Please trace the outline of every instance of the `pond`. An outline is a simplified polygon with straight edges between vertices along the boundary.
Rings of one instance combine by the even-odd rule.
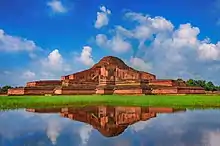
[[[0,146],[51,146],[55,145],[60,146],[219,146],[220,142],[220,110],[216,109],[199,110],[179,109],[160,107],[134,107],[112,106],[88,106],[84,107],[73,107],[55,108],[33,109],[24,109],[4,111],[0,112]]]

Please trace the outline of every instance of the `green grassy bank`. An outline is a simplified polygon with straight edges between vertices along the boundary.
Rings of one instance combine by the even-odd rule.
[[[136,96],[130,96],[110,95],[106,95],[102,96],[98,95],[92,95],[88,96],[82,95],[84,96],[0,96],[0,110],[4,109],[27,108],[32,108],[55,107],[61,106],[80,105],[98,105],[102,104],[106,105],[137,106],[153,106],[162,107],[189,108],[198,108],[219,107],[220,109],[220,96],[218,95],[178,95],[158,95]]]

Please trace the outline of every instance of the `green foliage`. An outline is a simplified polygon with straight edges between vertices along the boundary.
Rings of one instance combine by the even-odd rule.
[[[186,84],[189,86],[197,86],[202,87],[207,91],[220,91],[220,86],[216,86],[210,81],[206,82],[208,81],[202,80],[196,80],[190,79],[188,80],[187,80]]]
[[[14,88],[12,87],[7,85],[5,86],[4,86],[0,88],[0,92],[5,93],[9,90],[8,89]]]

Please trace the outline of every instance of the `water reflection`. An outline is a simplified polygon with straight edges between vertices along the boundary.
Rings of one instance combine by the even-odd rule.
[[[167,108],[138,107],[108,106],[91,106],[89,107],[50,108],[40,109],[29,109],[13,110],[4,112],[0,112],[0,146],[82,146],[161,146],[219,146],[220,140],[220,110],[191,110]]]
[[[89,107],[80,107],[62,108],[50,109],[52,108],[42,109],[27,109],[25,110],[29,112],[46,113],[58,113],[63,117],[73,120],[86,123],[91,125],[100,132],[103,136],[110,137],[117,136],[122,133],[124,132],[124,131],[128,126],[140,121],[146,121],[157,116],[158,113],[172,113],[181,111],[185,111],[185,109],[164,108],[146,107],[123,107],[119,106],[115,107],[109,106],[91,106]]]

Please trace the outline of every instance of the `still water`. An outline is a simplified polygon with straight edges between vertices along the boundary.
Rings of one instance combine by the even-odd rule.
[[[183,109],[143,107],[101,106],[89,106],[87,107],[51,108],[39,109],[25,109],[0,112],[0,146],[71,146],[220,146],[220,110],[215,109],[203,110],[191,110]]]

